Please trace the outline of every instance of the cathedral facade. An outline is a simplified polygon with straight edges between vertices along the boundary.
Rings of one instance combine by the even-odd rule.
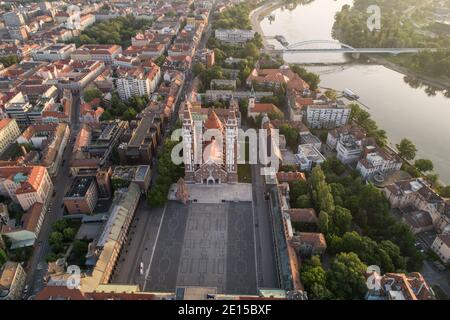
[[[185,179],[186,183],[208,184],[238,183],[237,165],[238,143],[238,132],[240,115],[237,103],[232,103],[229,109],[219,109],[193,108],[189,105],[185,106],[182,119],[183,123],[183,155],[185,167]]]

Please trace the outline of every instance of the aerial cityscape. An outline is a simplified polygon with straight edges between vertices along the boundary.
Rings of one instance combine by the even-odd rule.
[[[297,305],[307,300],[450,300],[450,0],[82,0],[72,1],[0,0],[0,300],[168,300],[265,301],[265,310],[247,304],[248,309],[229,309],[227,315],[270,314],[270,301],[289,300]],[[210,316],[220,311],[186,306],[177,313]]]

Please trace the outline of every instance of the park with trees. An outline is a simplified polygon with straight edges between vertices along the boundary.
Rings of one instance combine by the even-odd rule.
[[[182,165],[178,165],[174,164],[171,158],[172,149],[180,142],[178,141],[174,141],[167,138],[164,143],[161,150],[157,156],[156,179],[154,186],[150,190],[147,197],[150,205],[154,207],[159,207],[164,205],[167,201],[167,197],[171,184],[176,183],[178,179],[184,176],[184,169]]]
[[[366,184],[355,169],[349,172],[337,159],[330,159],[321,165],[314,168],[308,178],[308,182],[300,181],[290,183],[290,190],[291,206],[296,207],[304,207],[309,205],[319,213],[318,220],[318,231],[325,235],[328,245],[327,254],[331,263],[326,269],[322,264],[319,257],[312,257],[303,263],[300,270],[302,280],[312,299],[361,299],[366,291],[364,274],[368,265],[379,265],[383,273],[390,272],[404,272],[420,270],[423,259],[422,254],[415,248],[415,237],[407,226],[393,217],[390,211],[390,206],[382,191],[370,184]],[[344,281],[342,277],[348,277],[349,281]],[[344,287],[341,282],[347,282]]]
[[[79,36],[69,40],[70,43],[75,43],[77,47],[84,44],[119,44],[124,48],[125,48],[131,45],[131,39],[138,31],[143,31],[152,25],[152,20],[138,19],[131,15],[126,15],[128,16],[119,17],[106,21],[98,22],[81,32]]]
[[[81,220],[74,220],[62,219],[55,222],[52,226],[52,230],[49,236],[49,242],[51,249],[50,253],[46,257],[47,262],[53,262],[59,259],[64,257],[68,249],[75,239],[76,234],[81,224]],[[84,255],[87,253],[85,251]]]

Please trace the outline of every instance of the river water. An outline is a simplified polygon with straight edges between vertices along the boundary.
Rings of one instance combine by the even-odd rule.
[[[357,63],[348,60],[344,55],[338,54],[322,53],[324,54],[285,54],[285,60],[290,63],[327,62],[328,66],[316,66],[307,68],[319,74],[321,78],[321,86],[327,88],[333,88],[341,91],[345,88],[349,88],[361,97],[361,101],[381,128],[387,131],[391,147],[405,137],[413,141],[418,150],[417,158],[424,158],[431,159],[435,165],[435,169],[444,183],[450,184],[450,99],[446,98],[441,92],[432,92],[425,85],[414,88],[407,83],[404,75],[380,65]],[[260,23],[265,35],[283,35],[290,44],[310,40],[332,40],[331,32],[334,21],[334,15],[344,4],[352,4],[352,0],[316,0],[306,5],[299,5],[292,10],[281,8],[274,11],[275,21],[270,22],[267,17]],[[276,41],[268,40],[277,47],[281,47]],[[342,65],[335,65],[335,63],[346,63]]]

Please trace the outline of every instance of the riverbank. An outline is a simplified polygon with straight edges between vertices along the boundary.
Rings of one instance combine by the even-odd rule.
[[[443,79],[438,79],[418,73],[412,70],[390,61],[383,57],[377,57],[373,55],[368,55],[368,57],[371,62],[376,63],[406,76],[412,77],[420,80],[423,84],[435,87],[441,90],[450,90],[450,82]]]
[[[277,0],[266,4],[251,11],[249,16],[251,23],[253,31],[254,31],[260,34],[263,40],[264,47],[267,49],[269,48],[269,45],[266,39],[260,23],[264,16],[269,14],[271,13],[283,5],[283,1]]]
[[[388,58],[374,55],[367,55],[368,59],[374,64],[377,64],[399,73],[416,79],[426,85],[442,90],[450,90],[450,80],[440,78],[436,78],[419,73],[412,70],[399,64],[389,60]],[[264,48],[269,48],[271,47],[265,38],[265,35],[261,26],[261,22],[265,17],[284,5],[283,1],[278,0],[263,5],[253,10],[250,14],[250,19],[253,30],[261,35],[263,39]],[[315,65],[319,65],[322,63],[315,63]]]

